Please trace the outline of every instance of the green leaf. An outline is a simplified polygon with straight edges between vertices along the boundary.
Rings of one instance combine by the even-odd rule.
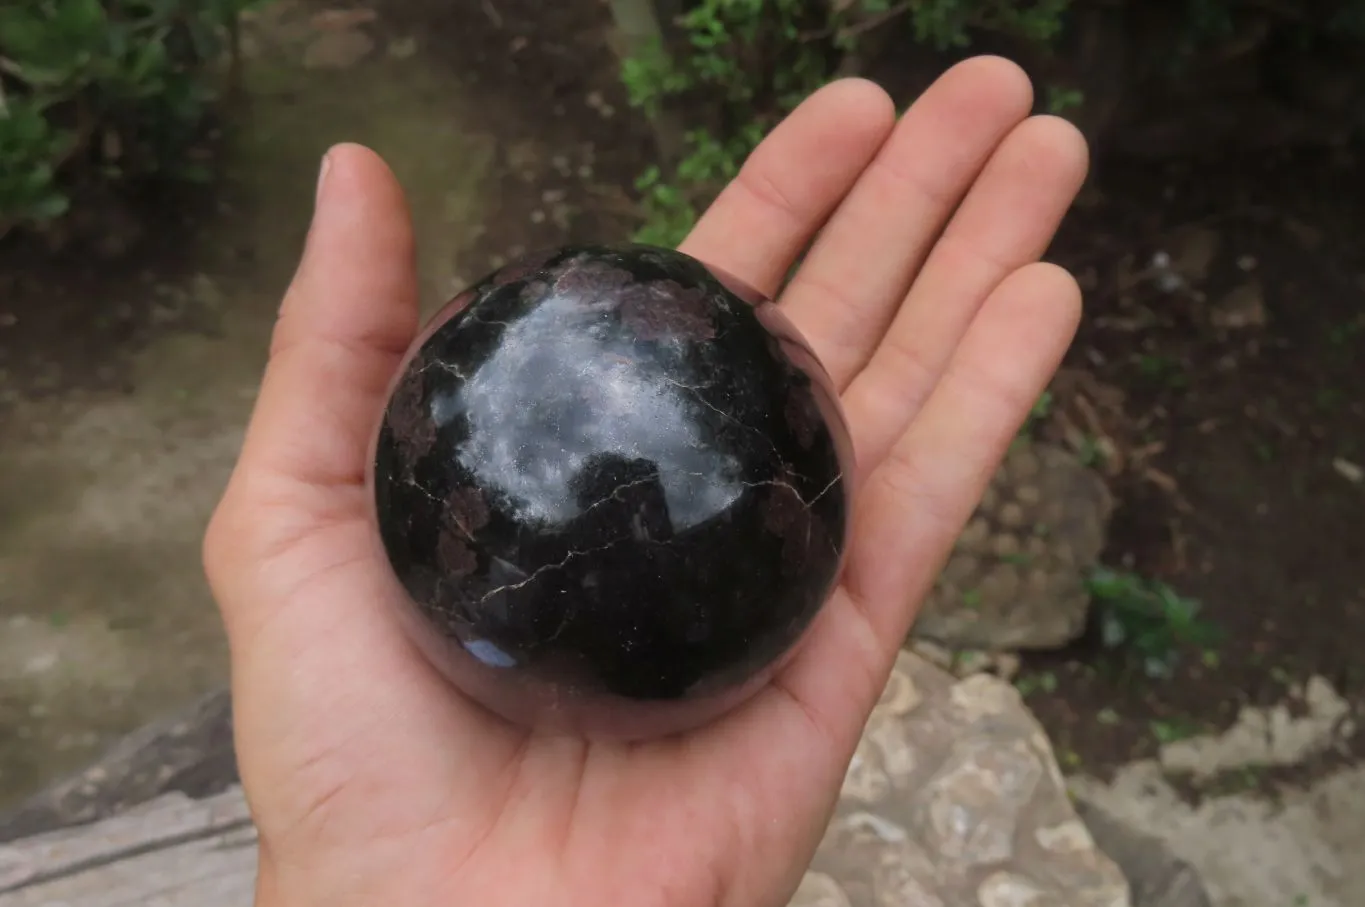
[[[29,218],[36,221],[48,221],[61,217],[69,211],[70,201],[65,195],[54,192],[45,196],[28,206],[26,212]]]

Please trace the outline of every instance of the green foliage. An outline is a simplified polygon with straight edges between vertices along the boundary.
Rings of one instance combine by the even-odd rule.
[[[1155,680],[1172,676],[1183,651],[1192,647],[1207,649],[1219,641],[1220,635],[1214,626],[1199,617],[1201,603],[1181,595],[1165,584],[1105,568],[1096,568],[1088,579],[1088,586],[1100,623],[1103,643],[1106,648],[1122,651],[1136,659],[1147,676]]]
[[[1047,99],[1046,106],[1049,114],[1062,115],[1067,111],[1081,106],[1084,102],[1084,93],[1078,89],[1052,85],[1047,87]]]
[[[762,137],[761,126],[752,124],[738,135],[726,141],[719,140],[706,130],[691,130],[685,137],[687,153],[677,168],[673,180],[664,180],[658,166],[650,166],[636,182],[636,188],[641,193],[645,214],[645,223],[635,237],[636,241],[668,247],[676,246],[684,239],[699,216],[697,191],[723,185],[737,175],[740,164]]]
[[[683,158],[678,165],[651,169],[638,182],[646,219],[640,235],[668,245],[683,238],[697,216],[768,130],[807,95],[831,77],[841,54],[857,51],[867,35],[887,29],[903,33],[907,43],[945,52],[969,47],[977,34],[990,33],[1055,48],[1077,10],[1093,7],[1102,0],[686,0],[686,11],[676,24],[677,40],[643,47],[623,63],[621,74],[632,105],[657,122],[675,110],[704,113],[705,121],[684,124]],[[1268,4],[1259,0],[1141,0],[1176,12],[1183,24],[1172,29],[1168,43],[1158,50],[1174,78],[1193,56],[1243,33],[1247,24],[1267,15],[1278,17],[1272,27],[1300,34],[1365,38],[1365,0],[1305,0],[1301,3]],[[1053,114],[1067,114],[1086,103],[1077,86],[1042,85],[1043,107]],[[1103,0],[1107,3],[1137,4],[1140,0]]]
[[[698,100],[715,112],[713,125],[686,130],[681,159],[667,174],[653,166],[638,178],[636,188],[642,194],[645,222],[635,239],[667,246],[679,244],[695,222],[699,213],[718,189],[738,173],[740,165],[772,126],[829,76],[828,47],[803,36],[825,23],[812,13],[819,8],[803,0],[700,0],[678,22],[684,51],[671,54],[657,41],[624,61],[621,74],[631,105],[657,119],[677,100]]]
[[[154,175],[187,178],[203,176],[186,155],[219,88],[212,68],[229,47],[230,26],[239,12],[261,0],[28,0],[0,5],[0,232],[16,224],[42,224],[67,212],[75,186],[86,180],[110,181]]]
[[[908,17],[915,41],[941,49],[969,46],[973,31],[994,31],[1045,44],[1054,40],[1063,30],[1065,14],[1075,0],[916,0],[894,4],[886,0],[862,0],[863,15],[884,15],[902,10]]]
[[[738,169],[768,130],[831,76],[839,54],[855,49],[861,36],[878,27],[907,26],[914,41],[942,48],[963,46],[971,29],[992,29],[1047,43],[1059,35],[1070,0],[918,0],[896,3],[887,0],[854,0],[848,3],[812,3],[807,0],[695,0],[678,23],[680,49],[668,50],[659,41],[641,49],[623,62],[621,76],[631,104],[655,120],[680,102],[715,112],[707,126],[690,128],[685,134],[682,161],[666,171],[656,166],[641,175],[635,186],[642,196],[644,223],[636,239],[673,246],[685,236],[701,210]],[[1059,106],[1079,102],[1074,92],[1059,98]]]

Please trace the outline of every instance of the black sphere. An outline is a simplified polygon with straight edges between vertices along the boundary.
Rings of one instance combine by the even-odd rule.
[[[371,479],[379,539],[406,597],[400,612],[419,647],[461,691],[512,722],[599,737],[638,738],[681,731],[717,717],[754,693],[795,648],[838,580],[850,519],[852,455],[836,392],[812,351],[776,306],[733,279],[676,250],[630,245],[570,247],[513,262],[461,294],[434,317],[406,355],[374,441]]]

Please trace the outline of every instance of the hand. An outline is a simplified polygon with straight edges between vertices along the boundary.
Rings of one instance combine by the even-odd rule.
[[[779,907],[789,899],[822,835],[853,751],[919,604],[1016,431],[1061,359],[1079,320],[1080,291],[1065,270],[1037,262],[1084,178],[1088,153],[1078,132],[1059,118],[1030,117],[1032,90],[1020,69],[998,58],[977,58],[948,71],[897,123],[892,101],[870,82],[843,80],[815,94],[770,135],[698,224],[683,249],[773,295],[802,251],[816,239],[780,302],[822,358],[841,390],[859,462],[858,518],[843,584],[788,667],[746,706],[691,735],[630,746],[526,734],[463,699],[417,654],[390,615],[398,584],[372,553],[364,477],[367,448],[390,379],[417,326],[414,242],[402,192],[384,163],[363,148],[342,145],[330,151],[303,260],[282,307],[261,392],[240,459],[205,539],[205,562],[230,640],[238,754],[244,787],[261,836],[258,902],[263,907],[602,904]]]

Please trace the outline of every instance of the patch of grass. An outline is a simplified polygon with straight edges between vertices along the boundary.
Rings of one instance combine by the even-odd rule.
[[[1169,356],[1157,354],[1142,354],[1137,361],[1138,371],[1144,379],[1171,389],[1181,389],[1188,385],[1188,377],[1182,364],[1177,360]]]
[[[1026,698],[1035,693],[1052,693],[1058,688],[1058,680],[1056,674],[1050,670],[1021,675],[1015,682],[1015,686],[1021,696]]]
[[[1193,722],[1182,720],[1167,719],[1167,720],[1153,720],[1150,726],[1153,734],[1160,743],[1167,744],[1176,742],[1196,736],[1201,728]]]
[[[1222,635],[1215,626],[1200,617],[1201,603],[1180,594],[1166,584],[1100,566],[1091,572],[1087,583],[1100,623],[1102,644],[1107,648],[1133,658],[1146,676],[1153,679],[1164,679],[1172,676],[1181,657],[1187,650],[1194,648],[1206,653],[1221,640]]]
[[[1090,468],[1103,464],[1105,458],[1104,449],[1096,438],[1090,435],[1086,435],[1082,439],[1080,446],[1076,453],[1078,459],[1083,466]]]

